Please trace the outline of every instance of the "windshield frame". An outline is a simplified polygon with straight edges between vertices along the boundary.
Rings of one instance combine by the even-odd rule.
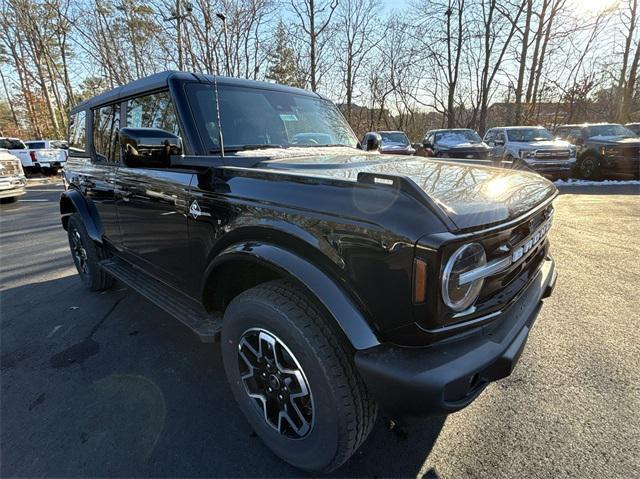
[[[600,136],[604,137],[623,138],[637,138],[637,135],[631,130],[625,126],[621,124],[602,124],[598,125],[590,125],[585,129],[586,137],[589,139],[595,138]],[[626,134],[622,135],[610,135],[596,134],[592,134],[593,128],[605,128],[608,127],[614,127],[619,128],[627,132]]]
[[[446,135],[459,134],[465,136],[464,140],[456,144],[461,144],[466,142],[471,143],[483,143],[483,140],[478,133],[471,129],[450,129],[452,130],[447,130],[435,132],[434,137],[434,143],[437,144],[442,141],[442,136]]]
[[[544,127],[528,127],[526,128],[505,128],[507,139],[511,142],[515,142],[530,143],[536,141],[553,141],[554,139],[553,135]],[[548,137],[541,138],[533,137],[529,139],[520,138],[512,138],[511,134],[519,132],[526,132],[529,131],[537,131],[544,132]]]
[[[191,112],[191,118],[200,138],[203,149],[210,154],[232,155],[236,152],[276,148],[313,148],[338,146],[354,148],[358,148],[360,144],[350,125],[334,103],[320,96],[304,91],[294,92],[279,88],[272,88],[252,85],[248,86],[222,82],[218,84],[191,82],[185,85],[186,100]],[[274,132],[280,135],[271,141],[265,141],[257,135],[245,143],[240,142],[228,143],[230,128],[235,132],[238,125],[230,126],[232,117],[237,121],[245,120],[248,124],[252,118],[257,118],[248,110],[234,110],[235,117],[229,116],[230,109],[225,112],[222,102],[225,92],[237,95],[243,92],[266,95],[264,107],[273,106],[273,110],[265,108],[265,117],[277,115],[282,122],[282,128],[265,128],[265,137]],[[313,144],[294,143],[290,142],[295,136],[304,137],[315,135],[321,138],[332,135],[335,143],[326,144],[321,141]],[[302,131],[287,128],[287,121],[297,122],[295,126],[305,125],[304,120],[298,120],[299,116],[304,113],[308,115],[306,119],[309,127],[320,127],[316,130]],[[296,97],[289,102],[278,103],[278,94],[284,100],[290,100],[285,97]],[[318,102],[315,106],[308,103],[309,109],[303,110],[303,102]],[[287,110],[287,106],[301,108],[294,113]],[[258,110],[262,106],[253,102],[250,109]],[[316,113],[323,114],[322,108],[327,116],[316,117]],[[294,120],[285,119],[282,115],[294,117]],[[336,121],[338,126],[334,127],[331,123]],[[257,157],[265,153],[256,152]]]
[[[408,137],[405,132],[399,131],[384,131],[379,133],[382,139],[382,146],[391,145],[410,146],[410,142]],[[387,139],[385,139],[385,135],[391,136],[396,135],[401,136],[405,139],[401,142],[398,142]]]

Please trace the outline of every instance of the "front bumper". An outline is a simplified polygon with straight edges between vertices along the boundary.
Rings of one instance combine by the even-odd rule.
[[[497,319],[460,339],[450,341],[422,349],[403,348],[387,344],[355,353],[355,363],[371,394],[388,412],[403,415],[438,414],[455,412],[469,405],[484,389],[489,383],[510,376],[525,346],[529,332],[542,306],[542,300],[550,295],[555,285],[557,275],[554,262],[551,258],[547,258],[529,284],[516,301],[503,311]]]
[[[0,198],[6,198],[20,196],[26,193],[26,186],[27,182],[24,177],[5,177],[0,179]]]
[[[574,168],[576,164],[576,159],[572,158],[571,160],[544,160],[540,161],[538,160],[524,159],[524,160],[528,167],[541,174],[552,175],[570,173]]]

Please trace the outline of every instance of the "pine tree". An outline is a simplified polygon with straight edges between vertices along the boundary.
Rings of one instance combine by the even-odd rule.
[[[275,34],[275,49],[268,54],[270,66],[267,73],[266,78],[275,82],[281,84],[302,88],[306,87],[306,82],[304,73],[301,68],[295,50],[288,45],[289,35],[282,21],[280,21]]]

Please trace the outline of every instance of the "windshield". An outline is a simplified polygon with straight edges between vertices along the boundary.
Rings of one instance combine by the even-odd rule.
[[[551,134],[547,130],[543,128],[521,128],[517,129],[507,129],[507,134],[509,141],[516,142],[529,142],[545,140],[552,140],[553,138]]]
[[[380,132],[381,138],[382,136],[382,141],[383,145],[386,144],[391,144],[400,145],[404,146],[409,145],[409,141],[406,135],[402,132]]]
[[[308,147],[329,146],[342,146],[357,147],[357,140],[343,116],[331,102],[314,96],[274,90],[218,85],[220,116],[219,122],[216,108],[215,93],[212,85],[192,84],[187,87],[189,99],[195,118],[196,123],[210,152],[215,153],[220,151],[220,122],[223,142],[225,151],[262,148],[272,148],[296,146]]]
[[[451,131],[447,131],[436,133],[435,142],[441,145],[450,145],[454,146],[463,143],[478,143],[482,142],[482,140],[477,133],[471,130],[453,130]]]
[[[22,141],[17,139],[2,138],[4,139],[0,139],[0,149],[8,149],[10,150],[15,149],[15,150],[22,149],[26,149],[26,148]]]
[[[628,138],[636,136],[632,131],[625,127],[621,125],[613,124],[608,125],[596,125],[588,127],[587,134],[588,138],[605,137],[617,137]]]

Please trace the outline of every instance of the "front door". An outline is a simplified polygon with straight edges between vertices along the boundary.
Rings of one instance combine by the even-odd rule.
[[[184,290],[184,280],[187,276],[189,264],[187,222],[189,189],[194,173],[190,171],[166,167],[146,167],[142,165],[129,166],[123,163],[117,173],[116,200],[120,227],[122,234],[124,250],[131,261],[139,264],[146,271],[176,287]],[[126,126],[133,128],[152,128],[161,129],[177,135],[179,131],[174,109],[168,92],[159,92],[128,100],[123,106],[126,110]]]

